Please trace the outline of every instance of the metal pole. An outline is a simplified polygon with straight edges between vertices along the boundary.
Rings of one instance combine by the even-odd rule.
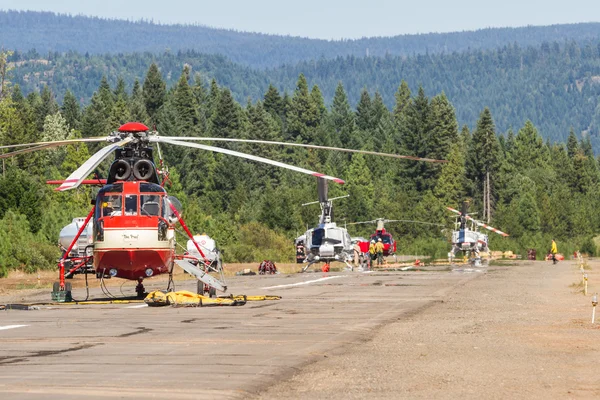
[[[490,208],[491,210],[490,201],[490,190],[489,172],[488,170],[486,174],[487,176],[486,178],[487,182],[487,186],[486,184],[487,190],[487,202],[486,200],[487,208],[487,214],[486,212],[487,219],[487,223],[490,223]]]

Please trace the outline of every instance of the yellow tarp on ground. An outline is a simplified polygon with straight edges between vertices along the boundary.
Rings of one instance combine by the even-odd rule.
[[[248,296],[242,295],[212,298],[187,291],[181,291],[165,293],[159,291],[155,291],[148,294],[144,300],[149,306],[164,306],[168,305],[190,307],[217,306],[239,306],[244,305],[248,301],[279,300],[281,296]]]

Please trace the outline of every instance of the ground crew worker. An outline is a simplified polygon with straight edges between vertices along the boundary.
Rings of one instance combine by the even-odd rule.
[[[356,242],[354,245],[353,249],[354,253],[354,266],[357,267],[359,266],[359,262],[360,248],[359,242]]]
[[[369,248],[370,264],[372,269],[372,267],[374,262],[377,256],[375,246],[375,240],[371,240],[371,242]]]
[[[379,238],[377,243],[374,245],[377,256],[377,262],[378,266],[382,265],[383,263],[383,256],[384,246],[381,238]]]
[[[552,239],[551,250],[552,257],[553,263],[554,264],[556,264],[558,260],[557,261],[556,255],[558,251],[557,252],[557,247],[556,243],[554,239]]]

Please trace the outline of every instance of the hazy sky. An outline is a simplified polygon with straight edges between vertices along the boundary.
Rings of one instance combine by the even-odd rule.
[[[600,21],[600,0],[592,0],[421,0],[297,0],[292,2],[284,0],[0,0],[0,9],[39,10],[127,19],[152,19],[156,22],[167,23],[198,23],[211,26],[240,30],[320,38],[357,38],[367,36],[389,36],[408,33],[446,32],[493,27],[517,26]]]

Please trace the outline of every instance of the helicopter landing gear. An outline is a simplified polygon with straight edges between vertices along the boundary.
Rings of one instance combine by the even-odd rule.
[[[352,271],[353,271],[353,266],[346,261],[344,261],[344,262],[349,270]]]
[[[306,272],[306,271],[310,266],[316,262],[318,261],[313,261],[311,262],[310,262],[304,267],[303,268],[300,272]]]
[[[197,286],[197,294],[202,295],[203,295],[208,292],[208,297],[213,298],[217,297],[216,288],[207,285],[203,282],[199,280],[198,279]]]
[[[136,292],[138,298],[144,298],[146,294],[145,291],[145,289],[142,282],[143,282],[143,278],[138,278],[138,283],[135,288]]]

